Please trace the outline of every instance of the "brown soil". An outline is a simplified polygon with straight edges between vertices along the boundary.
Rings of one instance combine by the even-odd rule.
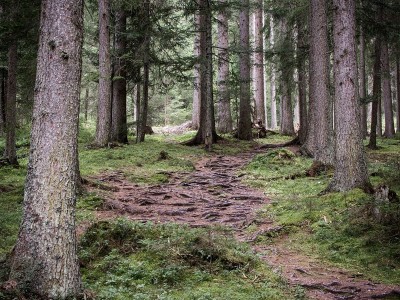
[[[258,235],[267,234],[273,234],[283,229],[269,220],[260,221],[256,214],[257,210],[270,201],[261,191],[246,186],[241,180],[240,169],[249,162],[254,155],[260,150],[248,152],[233,156],[225,156],[215,155],[201,160],[196,164],[195,171],[188,173],[170,173],[168,183],[152,186],[140,186],[127,181],[122,172],[108,173],[88,180],[102,181],[99,189],[91,185],[87,188],[102,194],[106,200],[102,209],[97,212],[97,218],[102,219],[110,219],[123,216],[133,220],[159,222],[172,222],[197,226],[220,225],[232,228],[237,239],[251,244],[254,250],[271,266],[283,275],[290,284],[304,287],[310,299],[400,299],[400,287],[380,284],[364,279],[361,274],[356,274],[330,266],[314,258],[290,249],[290,243],[285,236],[274,239],[274,243],[268,246],[255,245],[254,241]],[[256,225],[256,230],[251,232],[244,230],[250,225]],[[294,152],[299,150],[290,148]]]

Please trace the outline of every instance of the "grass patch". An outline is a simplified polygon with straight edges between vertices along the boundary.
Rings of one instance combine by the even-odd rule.
[[[94,224],[83,237],[80,246],[80,256],[83,267],[83,279],[86,286],[96,294],[96,299],[222,299],[295,299],[294,292],[290,291],[278,276],[265,267],[246,245],[235,242],[228,232],[213,228],[203,229],[193,229],[188,227],[171,224],[160,225],[135,223],[121,219],[112,223],[104,222]]]

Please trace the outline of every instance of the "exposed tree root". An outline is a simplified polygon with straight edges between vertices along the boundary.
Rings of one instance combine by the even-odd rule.
[[[266,144],[259,147],[258,149],[267,149],[278,148],[290,146],[300,145],[300,141],[298,136],[295,137],[295,138],[288,142],[279,144]]]
[[[182,145],[189,146],[196,146],[204,144],[206,147],[207,148],[209,143],[207,140],[202,137],[202,134],[200,130],[199,130],[195,136],[191,139],[187,141],[181,143]],[[217,131],[213,131],[212,136],[212,144],[216,143],[220,140],[222,140],[224,139],[215,132]]]

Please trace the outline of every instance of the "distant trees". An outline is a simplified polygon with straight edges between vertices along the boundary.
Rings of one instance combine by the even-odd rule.
[[[29,297],[37,296],[48,299],[62,299],[79,297],[82,288],[80,280],[75,225],[75,213],[77,172],[77,145],[79,104],[83,18],[83,2],[79,0],[62,0],[55,2],[43,0],[42,7],[39,48],[31,139],[31,149],[24,198],[24,211],[17,242],[13,252],[10,278],[17,282],[19,290]]]

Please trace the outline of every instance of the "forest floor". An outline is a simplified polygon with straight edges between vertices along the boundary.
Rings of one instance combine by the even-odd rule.
[[[232,230],[237,240],[250,244],[253,250],[269,265],[283,276],[289,284],[303,287],[310,299],[400,299],[400,286],[377,283],[364,278],[362,274],[341,269],[319,259],[314,255],[310,255],[297,251],[291,247],[290,236],[271,218],[260,216],[259,211],[271,201],[262,191],[248,186],[243,182],[241,169],[251,161],[255,155],[266,152],[254,149],[246,152],[233,155],[213,155],[205,157],[196,162],[194,172],[172,172],[165,174],[169,179],[167,183],[148,186],[134,184],[125,177],[123,172],[112,171],[88,177],[88,190],[102,196],[105,200],[101,208],[96,211],[96,219],[103,220],[115,219],[122,216],[129,219],[146,222],[162,223],[172,222],[197,227],[205,227],[210,225],[225,226]],[[271,243],[258,243],[260,236],[274,237]],[[79,230],[82,234],[90,223],[82,222]],[[89,182],[101,182],[95,186]]]

